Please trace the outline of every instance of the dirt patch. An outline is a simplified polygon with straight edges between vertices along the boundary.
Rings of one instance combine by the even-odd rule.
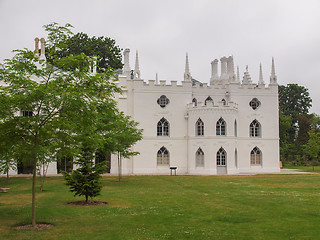
[[[53,227],[55,227],[51,224],[37,224],[34,226],[30,224],[28,225],[17,226],[13,227],[13,229],[22,230],[42,230],[49,229]]]
[[[87,201],[89,202],[83,201],[73,201],[75,202],[70,202],[67,204],[73,205],[84,206],[99,205],[108,204],[108,202],[102,201]]]

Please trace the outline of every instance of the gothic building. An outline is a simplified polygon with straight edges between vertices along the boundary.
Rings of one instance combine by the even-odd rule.
[[[138,53],[136,53],[135,69],[131,70],[129,63],[129,49],[124,49],[124,67],[118,83],[123,90],[122,94],[116,96],[119,109],[136,121],[140,123],[139,127],[144,129],[143,139],[133,147],[134,151],[140,152],[140,154],[129,159],[123,159],[122,172],[126,174],[169,174],[169,167],[177,167],[177,174],[201,174],[205,175],[226,174],[279,172],[279,152],[278,89],[277,78],[275,74],[274,60],[272,59],[270,82],[266,84],[263,79],[262,68],[260,64],[260,76],[256,84],[252,81],[247,67],[241,81],[238,67],[235,75],[233,57],[221,57],[220,62],[220,75],[218,71],[219,60],[215,59],[211,64],[211,73],[210,86],[206,83],[201,83],[192,78],[189,68],[188,54],[186,58],[184,78],[181,84],[177,84],[177,81],[171,81],[168,85],[166,81],[157,79],[146,82],[141,78],[139,66]],[[117,161],[116,156],[111,156],[111,173],[117,173]]]

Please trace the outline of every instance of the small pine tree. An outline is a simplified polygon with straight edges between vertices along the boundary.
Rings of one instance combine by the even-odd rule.
[[[80,167],[70,173],[66,172],[62,172],[67,182],[66,184],[71,187],[69,191],[74,192],[74,196],[85,196],[86,200],[86,203],[88,203],[88,199],[100,195],[102,187],[101,178],[101,174],[105,172],[106,167],[105,163],[94,164],[91,158],[85,157],[80,157],[75,163]]]

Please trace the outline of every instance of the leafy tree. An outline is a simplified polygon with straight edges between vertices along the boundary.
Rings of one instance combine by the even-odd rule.
[[[56,43],[54,43],[48,47],[48,51],[47,58],[48,62],[55,64],[56,57],[61,58],[66,57],[72,55],[78,55],[83,53],[87,56],[93,56],[97,57],[98,64],[97,68],[98,72],[104,71],[104,69],[112,68],[113,69],[122,69],[122,62],[121,49],[116,45],[115,40],[105,37],[90,37],[85,33],[81,32],[70,36],[64,40],[58,51],[56,48]],[[55,23],[51,25],[54,27],[57,24]],[[55,55],[49,54],[53,51]]]
[[[309,109],[312,105],[312,100],[309,95],[308,89],[302,86],[300,86],[296,84],[288,84],[287,86],[281,85],[279,87],[279,106],[281,110],[285,115],[293,117],[293,121],[296,121],[298,116],[302,114],[308,114]]]
[[[48,33],[48,46],[52,47],[47,55],[53,60],[54,65],[47,64],[31,51],[26,49],[22,50],[15,50],[16,54],[12,59],[6,60],[4,66],[0,71],[0,78],[6,83],[0,90],[0,102],[2,107],[0,111],[0,141],[4,144],[0,145],[0,158],[7,154],[10,158],[25,161],[32,159],[33,170],[32,191],[32,225],[36,226],[36,213],[35,208],[36,198],[35,189],[37,165],[44,159],[65,147],[64,139],[71,139],[66,146],[72,155],[89,160],[82,153],[90,154],[103,147],[103,143],[107,141],[108,131],[112,132],[112,124],[107,125],[100,119],[107,115],[113,116],[118,114],[113,96],[113,92],[120,92],[120,90],[111,79],[113,73],[109,69],[93,75],[89,70],[95,60],[82,53],[77,55],[60,56],[58,53],[65,48],[65,42],[73,35],[70,29],[71,25],[60,26],[54,23],[44,26]],[[83,151],[84,147],[90,146],[90,151]]]
[[[279,85],[279,114],[280,148],[281,154],[287,155],[290,154],[296,154],[302,151],[301,146],[305,144],[308,138],[307,132],[310,130],[310,124],[308,127],[307,125],[312,123],[308,119],[307,115],[310,108],[312,104],[312,100],[309,95],[308,91],[305,87],[294,84],[288,84],[287,86]],[[289,127],[289,121],[291,122]]]
[[[308,132],[309,134],[309,138],[308,142],[304,145],[303,146],[305,154],[309,156],[313,159],[318,158],[318,157],[320,153],[320,132],[315,129],[313,129]]]
[[[279,127],[280,145],[280,151],[281,155],[287,155],[290,153],[291,145],[290,143],[292,142],[290,138],[289,131],[291,130],[292,124],[292,117],[290,116],[284,115],[282,111],[280,109],[279,112]]]

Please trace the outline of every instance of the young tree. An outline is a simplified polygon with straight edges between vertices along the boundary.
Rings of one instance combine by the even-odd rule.
[[[36,226],[36,215],[35,208],[36,198],[35,189],[37,166],[42,160],[63,148],[64,137],[75,139],[69,147],[73,155],[84,157],[80,154],[87,139],[91,139],[90,151],[94,151],[106,141],[105,134],[99,134],[113,130],[103,128],[104,124],[100,123],[102,117],[107,112],[111,115],[117,113],[116,104],[113,98],[113,93],[121,91],[111,79],[113,72],[109,69],[93,75],[89,70],[94,63],[94,59],[82,53],[78,55],[59,56],[59,52],[65,47],[65,43],[72,36],[71,25],[60,26],[54,23],[44,26],[48,33],[48,45],[52,47],[49,54],[53,61],[54,65],[48,64],[43,60],[43,52],[40,57],[32,51],[26,49],[22,50],[16,50],[16,55],[10,60],[6,60],[4,66],[0,71],[0,78],[5,84],[0,90],[0,100],[2,108],[0,112],[0,140],[4,142],[1,146],[12,146],[12,148],[3,147],[0,152],[20,161],[32,160],[33,171],[32,190],[32,225]],[[78,145],[76,138],[83,138]],[[82,133],[85,128],[86,135]]]

